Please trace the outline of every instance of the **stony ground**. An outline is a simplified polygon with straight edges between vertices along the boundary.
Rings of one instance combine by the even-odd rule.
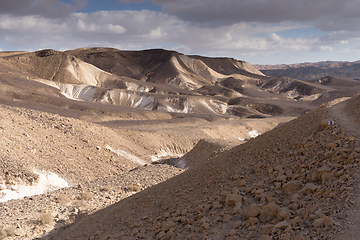
[[[2,226],[7,226],[0,229],[0,239],[8,237],[12,239],[33,239],[40,236],[54,228],[60,228],[75,221],[82,217],[92,213],[132,195],[137,192],[166,180],[182,172],[181,169],[162,164],[150,165],[135,169],[125,174],[108,177],[82,184],[79,184],[70,188],[62,189],[45,194],[27,197],[17,200],[12,200],[5,203],[0,203],[1,208],[0,217]]]
[[[249,131],[256,129],[262,133],[291,118],[276,118],[248,120],[239,120],[235,119],[210,121],[196,118],[168,120],[140,121],[119,120],[110,116],[95,116],[98,124],[41,111],[6,105],[0,105],[0,130],[2,136],[0,140],[0,183],[5,183],[9,187],[13,184],[36,184],[38,177],[33,170],[54,172],[69,183],[70,188],[35,196],[0,203],[0,233],[1,238],[31,239],[42,236],[54,228],[59,228],[72,223],[77,215],[85,216],[127,197],[138,191],[166,180],[184,171],[165,164],[152,165],[151,160],[182,155],[191,150],[201,138],[216,141],[219,147],[212,149],[207,147],[207,153],[212,153],[223,148],[228,148],[243,142],[243,138],[249,138]],[[204,155],[203,151],[195,149],[196,154]],[[176,158],[171,161],[164,161],[176,164]],[[186,164],[192,165],[191,157]],[[147,165],[141,168],[144,161]],[[136,190],[131,192],[132,187]]]
[[[349,213],[356,211],[356,203],[360,154],[358,136],[347,127],[346,132],[341,120],[329,121],[339,118],[338,113],[334,113],[328,105],[305,114],[297,119],[276,128],[243,144],[218,154],[200,156],[194,166],[187,171],[158,185],[154,186],[84,218],[45,237],[43,239],[221,239],[329,239],[345,236],[355,236],[359,232],[358,225],[354,225],[353,219],[348,218]],[[357,111],[349,112],[343,108],[344,114],[351,115]]]
[[[72,77],[73,83],[86,83],[92,79],[97,79],[94,68],[84,63],[79,64],[90,71],[90,76],[80,79],[69,73],[69,66],[80,61],[58,52],[46,50],[35,53],[0,53],[0,185],[9,188],[15,184],[36,184],[39,178],[35,171],[52,171],[67,181],[71,187],[39,195],[0,203],[0,239],[263,239],[355,239],[359,236],[360,208],[358,183],[360,106],[359,96],[344,102],[340,99],[310,112],[303,112],[337,98],[354,96],[358,91],[359,81],[329,78],[326,85],[296,81],[289,85],[289,79],[278,77],[270,79],[264,86],[248,77],[233,73],[228,64],[222,70],[210,60],[209,65],[234,76],[220,82],[241,92],[242,96],[227,96],[230,92],[218,86],[205,86],[202,91],[206,100],[223,101],[233,116],[221,114],[200,101],[193,113],[180,113],[145,110],[122,105],[121,97],[110,104],[96,102],[76,101],[72,98],[79,92],[71,87],[65,91],[40,83],[53,80],[56,75],[66,82]],[[157,83],[141,82],[111,75],[109,79],[103,79],[97,97],[102,96],[107,87],[131,90],[152,86],[164,106],[189,106],[177,98],[190,92]],[[127,66],[110,57],[107,62],[100,58],[95,61],[120,67]],[[255,130],[265,134],[250,140],[250,133]],[[135,96],[125,97],[130,103],[135,103]],[[300,94],[299,98],[290,99],[287,90],[292,95]],[[193,99],[201,101],[196,90]],[[76,94],[68,99],[64,92]],[[154,165],[152,160],[166,159]],[[300,118],[284,124],[292,119],[301,114]],[[283,83],[285,88],[274,89]],[[168,72],[169,68],[165,68],[158,72]],[[268,77],[261,76],[259,80],[264,81]],[[119,100],[119,106],[110,105]],[[186,171],[172,166],[182,166]],[[60,59],[65,60],[60,68]],[[175,101],[168,98],[170,93]]]

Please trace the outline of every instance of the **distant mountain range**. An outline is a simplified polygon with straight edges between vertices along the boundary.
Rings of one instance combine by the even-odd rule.
[[[349,78],[357,80],[360,80],[360,60],[354,62],[332,61],[327,61],[311,63],[284,64],[274,65],[254,65],[255,68],[259,70],[266,75],[271,76],[281,75],[286,77],[298,79],[303,80],[311,80],[328,76],[338,77],[345,78]]]
[[[121,115],[128,111],[147,116],[151,110],[156,115],[167,113],[169,118],[176,118],[184,114],[194,114],[219,118],[234,116],[244,118],[263,118],[276,115],[298,115],[321,104],[339,97],[351,97],[360,90],[360,81],[335,77],[326,79],[318,78],[311,81],[302,81],[298,73],[308,76],[313,68],[314,72],[329,69],[338,69],[344,75],[355,74],[360,63],[320,63],[313,66],[301,65],[293,65],[290,69],[283,65],[281,70],[265,70],[261,72],[249,63],[231,58],[214,58],[187,55],[162,49],[154,49],[139,51],[126,51],[110,48],[83,48],[62,52],[49,49],[33,52],[3,52],[0,56],[0,71],[5,72],[0,83],[2,96],[23,100],[27,103],[34,101],[48,105],[67,106],[84,111],[94,111],[98,114],[118,114],[121,107]],[[275,74],[268,71],[280,71]],[[259,70],[267,67],[258,66]],[[333,75],[328,73],[319,75]]]

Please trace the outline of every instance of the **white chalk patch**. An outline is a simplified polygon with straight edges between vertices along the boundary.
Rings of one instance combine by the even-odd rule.
[[[252,138],[254,138],[258,136],[259,134],[259,132],[255,130],[253,130],[249,132],[248,135]]]
[[[163,149],[155,155],[151,157],[151,158],[153,162],[165,159],[174,158],[178,158],[183,156],[184,154],[177,153],[167,150]]]
[[[122,150],[117,149],[113,149],[113,148],[107,145],[106,148],[110,151],[117,154],[117,155],[125,158],[134,162],[135,163],[140,164],[138,165],[143,165],[147,164],[147,162],[127,152]]]
[[[64,179],[60,178],[57,174],[50,172],[39,172],[35,171],[39,176],[38,182],[34,185],[23,185],[21,184],[17,185],[1,184],[0,186],[3,190],[0,191],[0,202],[3,202],[14,199],[18,199],[24,197],[42,194],[46,192],[51,191],[62,188],[69,187],[68,183]]]

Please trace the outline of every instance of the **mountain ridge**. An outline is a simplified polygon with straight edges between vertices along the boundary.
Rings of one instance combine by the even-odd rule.
[[[316,62],[312,63],[310,62],[291,64],[264,65],[255,65],[253,66],[265,74],[270,76],[281,75],[293,78],[304,80],[315,80],[313,79],[329,76],[347,78],[358,80],[360,80],[360,71],[359,73],[360,60],[351,62],[347,61],[328,61]]]
[[[246,62],[229,58],[211,58],[199,56],[190,56],[167,50],[124,51],[107,48],[86,48],[62,52],[49,49],[32,52],[0,52],[0,200],[14,198],[0,203],[0,238],[29,239],[74,239],[95,238],[136,239],[141,238],[164,239],[291,239],[332,238],[346,230],[346,226],[356,226],[348,232],[356,238],[358,227],[347,214],[357,215],[358,183],[360,154],[358,126],[360,81],[337,77],[328,77],[307,81],[281,76],[265,76]],[[69,187],[19,199],[22,187],[36,187],[44,180],[38,173],[55,175],[67,183]]]

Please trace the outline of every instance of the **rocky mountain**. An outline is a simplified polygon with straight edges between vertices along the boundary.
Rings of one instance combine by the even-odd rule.
[[[360,80],[360,61],[350,62],[328,61],[323,62],[311,63],[286,64],[274,65],[255,65],[254,67],[259,70],[263,73],[269,76],[274,76],[279,75],[297,79],[306,80],[312,80],[322,78],[328,76],[343,78],[348,78],[356,80]]]
[[[326,102],[340,90],[319,83],[302,81],[285,77],[270,77],[266,76],[246,62],[227,58],[209,58],[198,56],[187,56],[176,52],[159,49],[140,51],[124,51],[106,48],[91,48],[89,49],[79,49],[62,52],[51,50],[44,50],[33,53],[8,54],[1,59],[3,64],[10,68],[22,72],[22,81],[42,84],[42,90],[46,86],[50,87],[48,93],[52,92],[56,96],[63,96],[69,99],[101,104],[128,107],[139,110],[154,110],[170,113],[183,113],[204,114],[218,116],[263,117],[292,113],[296,115],[324,102],[321,98],[326,95]],[[355,87],[347,96],[352,96],[357,91]],[[33,91],[40,91],[37,86]],[[52,101],[63,101],[57,98]],[[82,103],[71,103],[76,106]]]
[[[139,51],[125,51],[109,48],[83,48],[61,52],[49,49],[33,52],[0,52],[0,216],[0,238],[21,239],[88,239],[190,239],[295,239],[332,238],[354,223],[346,214],[356,214],[359,152],[358,140],[359,99],[360,81],[330,76],[308,81],[281,76],[267,76],[246,62],[229,58],[213,58],[186,55],[173,51],[158,49]],[[348,231],[356,236],[356,228]]]

